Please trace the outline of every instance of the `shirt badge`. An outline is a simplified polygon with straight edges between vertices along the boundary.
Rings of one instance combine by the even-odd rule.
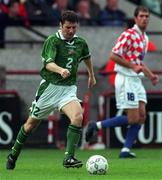
[[[68,51],[68,55],[74,55],[75,53],[76,52],[72,49]]]

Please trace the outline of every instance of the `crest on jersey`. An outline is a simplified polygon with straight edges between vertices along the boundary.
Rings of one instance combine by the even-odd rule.
[[[68,52],[68,55],[74,55],[75,53],[76,52],[72,49],[71,48]]]

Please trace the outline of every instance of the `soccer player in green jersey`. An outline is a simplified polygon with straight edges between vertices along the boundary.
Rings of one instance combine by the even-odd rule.
[[[11,153],[8,155],[7,160],[6,169],[15,169],[16,161],[21,151],[22,146],[25,142],[27,138],[32,132],[39,124],[41,120],[47,118],[51,111],[57,109],[65,113],[70,120],[70,122],[67,133],[67,145],[65,153],[65,157],[63,161],[63,166],[67,168],[72,167],[79,167],[83,166],[82,161],[75,159],[75,150],[79,142],[81,133],[83,116],[83,111],[76,94],[77,89],[76,85],[77,75],[77,71],[79,63],[83,60],[87,68],[88,74],[89,75],[88,86],[89,88],[93,87],[96,83],[92,63],[88,46],[86,42],[83,38],[77,36],[76,33],[78,25],[78,18],[75,12],[71,11],[64,11],[61,17],[60,26],[60,30],[53,35],[49,36],[45,42],[43,47],[42,54],[42,60],[44,65],[41,71],[41,75],[42,79],[40,83],[39,87],[36,93],[35,99],[32,104],[30,113],[29,117],[25,123],[21,128],[17,136],[15,143],[12,148]]]

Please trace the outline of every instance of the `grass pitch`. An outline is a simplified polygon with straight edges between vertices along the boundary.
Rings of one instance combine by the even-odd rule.
[[[63,168],[62,163],[64,155],[64,150],[42,149],[24,149],[21,154],[17,162],[15,170],[6,170],[5,167],[6,161],[6,157],[9,152],[5,150],[0,150],[0,180],[162,180],[162,151],[159,149],[135,149],[134,152],[139,156],[135,159],[119,159],[118,157],[120,150],[118,149],[94,150],[78,150],[76,154],[76,158],[83,160],[84,164],[83,168],[75,169],[67,169]],[[109,163],[109,167],[107,175],[89,175],[85,168],[86,161],[90,156],[95,154],[99,154],[105,156]]]

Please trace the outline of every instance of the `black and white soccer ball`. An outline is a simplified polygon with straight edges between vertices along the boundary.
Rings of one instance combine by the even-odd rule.
[[[87,161],[86,164],[86,168],[89,173],[95,175],[103,175],[107,173],[109,167],[108,162],[106,158],[100,155],[95,155],[91,156]]]

